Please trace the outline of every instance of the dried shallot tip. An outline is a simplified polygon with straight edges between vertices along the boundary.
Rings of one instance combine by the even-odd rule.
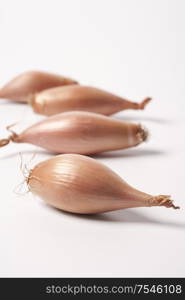
[[[16,77],[9,82],[0,89],[0,98],[4,98],[18,102],[28,103],[33,97],[35,95],[33,94],[43,91],[43,90],[55,87],[68,85],[73,84],[77,84],[77,81],[76,81],[72,79],[55,74],[45,72],[37,71],[29,71],[21,74]]]
[[[10,127],[6,128],[11,132],[11,134],[4,143],[4,139],[0,141],[0,147],[7,145],[11,141],[17,143],[29,143],[40,147],[57,154],[68,153],[89,154],[93,154],[108,151],[124,149],[136,146],[146,140],[147,134],[147,130],[143,128],[143,125],[125,122],[98,114],[86,112],[76,112],[69,112],[63,113],[49,117],[35,124],[19,134],[14,133]]]
[[[48,89],[34,95],[30,103],[33,109],[36,113],[49,116],[63,112],[76,110],[81,111],[86,111],[103,114],[104,115],[110,115],[118,112],[123,110],[132,109],[137,110],[144,109],[147,104],[151,101],[151,98],[147,98],[139,103],[133,102],[105,91],[92,87],[77,85],[70,85],[72,86],[59,87]]]
[[[89,157],[75,154],[66,154],[56,156],[48,160],[42,162],[37,165],[31,170],[27,180],[27,184],[30,191],[41,198],[52,206],[61,210],[73,213],[84,214],[94,214],[129,208],[139,207],[162,206],[177,209],[178,207],[173,204],[169,196],[162,195],[158,196],[152,196],[146,193],[139,191],[128,184],[120,177],[109,168],[97,161]]]
[[[171,200],[171,196],[169,195],[161,195],[151,198],[151,204],[150,201],[148,202],[150,203],[149,206],[164,206],[168,208],[180,209],[180,207],[179,206],[175,206],[173,203],[173,200]]]
[[[146,98],[141,102],[138,104],[136,103],[136,107],[138,105],[138,109],[144,109],[145,107],[152,99],[151,97],[148,97]]]

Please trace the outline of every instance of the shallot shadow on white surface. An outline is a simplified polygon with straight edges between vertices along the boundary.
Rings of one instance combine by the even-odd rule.
[[[172,125],[174,122],[174,120],[164,118],[160,118],[156,116],[146,115],[142,116],[139,114],[132,115],[130,112],[125,115],[114,115],[113,117],[122,121],[129,122],[152,122],[157,124],[168,125]]]
[[[51,205],[45,204],[47,203],[43,203],[41,204],[48,208],[52,210],[56,213],[62,216],[65,216],[72,219],[78,218],[85,221],[93,222],[97,222],[123,223],[123,225],[129,223],[138,224],[153,225],[177,229],[185,230],[185,222],[180,222],[167,220],[165,221],[164,219],[152,216],[149,216],[147,209],[153,209],[151,208],[140,209],[142,208],[135,209],[133,208],[128,209],[120,210],[98,214],[81,214],[69,213],[50,206]],[[157,208],[156,212],[159,209],[166,209],[164,208]]]
[[[166,151],[160,150],[158,149],[146,148],[132,147],[134,148],[120,150],[114,151],[110,151],[99,153],[91,154],[87,155],[89,156],[96,159],[101,158],[113,158],[111,159],[118,158],[122,158],[124,159],[129,158],[155,156],[166,155],[169,153]],[[21,155],[26,156],[30,156],[29,157],[33,155],[33,151],[30,150],[23,150],[18,152],[16,151],[11,152],[13,153],[6,154],[1,156],[0,159],[8,159],[16,157]],[[36,158],[37,157],[42,156],[48,157],[47,158],[53,157],[56,155],[53,153],[51,153],[46,150],[42,150],[41,148],[37,148],[34,150]],[[24,149],[24,145],[23,148]]]

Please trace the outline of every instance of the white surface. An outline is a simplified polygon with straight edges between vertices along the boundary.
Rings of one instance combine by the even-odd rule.
[[[100,155],[96,158],[109,166],[131,184],[139,189],[152,194],[171,194],[175,201],[182,209],[178,211],[162,208],[141,208],[109,213],[92,217],[83,217],[57,212],[29,194],[18,196],[13,190],[23,179],[20,169],[20,157],[17,153],[22,152],[24,164],[28,162],[32,156],[32,151],[39,150],[33,161],[29,164],[29,168],[50,155],[45,152],[29,145],[10,145],[0,150],[0,171],[1,185],[0,208],[0,276],[108,276],[169,276],[185,276],[185,235],[184,203],[185,199],[185,84],[185,45],[184,41],[185,31],[185,20],[184,16],[185,2],[180,0],[139,0],[101,0],[85,1],[73,0],[50,0],[20,1],[0,0],[0,79],[2,84],[24,70],[39,69],[62,73],[78,79],[82,83],[95,85],[137,101],[146,96],[153,96],[153,101],[144,112],[122,112],[118,116],[125,120],[141,122],[149,128],[151,135],[149,142],[135,149]],[[19,120],[23,128],[41,118],[32,113],[30,108],[1,100],[0,111],[1,136],[6,137],[5,126]]]

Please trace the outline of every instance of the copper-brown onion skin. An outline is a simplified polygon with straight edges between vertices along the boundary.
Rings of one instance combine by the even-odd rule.
[[[68,78],[55,74],[45,72],[37,71],[29,71],[19,75],[13,79],[5,85],[0,89],[0,98],[4,98],[12,100],[18,102],[28,103],[34,94],[44,90],[49,89],[54,87],[68,85],[77,83],[75,80]]]
[[[135,189],[129,185],[110,169],[92,158],[75,154],[63,154],[65,155],[60,155],[38,164],[30,173],[27,182],[30,191],[40,197],[53,207],[69,212],[83,214],[93,214],[128,208],[150,206],[161,206],[177,208],[179,207],[174,206],[169,196],[161,195],[156,197]]]
[[[135,146],[139,144],[145,140],[147,134],[140,124],[128,123],[98,114],[83,112],[67,112],[52,116],[37,123],[18,135],[12,137],[12,141],[20,143],[30,143],[46,149],[51,152],[58,153],[70,153],[89,154],[113,150],[123,149]]]
[[[103,114],[104,115],[109,115],[113,114],[122,110],[131,109],[144,109],[145,105],[152,99],[150,98],[146,98],[140,103],[132,102],[110,93],[93,87],[74,85],[70,86],[60,87],[49,89],[35,95],[31,102],[34,112],[40,114],[49,116],[63,112],[76,110],[81,111],[86,111]]]

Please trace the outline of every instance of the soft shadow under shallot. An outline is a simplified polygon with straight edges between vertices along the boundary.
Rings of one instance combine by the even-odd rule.
[[[173,120],[165,119],[156,117],[146,116],[139,116],[141,115],[135,116],[126,116],[114,115],[113,117],[116,119],[127,122],[137,122],[139,121],[144,122],[142,121],[151,122],[162,124],[168,124],[168,125],[173,123]]]
[[[19,106],[23,106],[27,105],[27,103],[23,103],[16,101],[12,101],[8,99],[0,99],[0,105],[4,105]]]
[[[185,229],[185,223],[181,223],[169,221],[163,221],[156,218],[150,217],[146,215],[143,213],[136,211],[132,208],[123,210],[121,210],[110,212],[99,214],[91,215],[77,214],[65,212],[53,207],[52,207],[46,203],[42,203],[44,206],[58,213],[59,214],[66,216],[70,218],[76,219],[80,219],[88,221],[104,222],[111,223],[116,223],[131,224],[131,223],[135,224],[139,224],[154,225],[159,226],[170,227],[176,229]],[[150,208],[145,208],[148,209]]]
[[[127,149],[112,151],[104,152],[95,154],[91,154],[87,155],[89,156],[96,159],[97,158],[121,158],[137,157],[165,155],[166,155],[166,152],[160,150],[154,149],[149,149],[129,148],[131,149]],[[46,150],[42,150],[38,148],[38,150],[34,150],[18,151],[5,155],[0,155],[0,159],[8,159],[13,158],[20,155],[20,153],[24,155],[33,155],[33,153],[37,153],[39,155],[43,155],[51,157],[57,155],[54,153],[52,153]]]
[[[131,148],[133,149],[129,148],[131,149],[126,149],[114,151],[104,152],[90,155],[91,157],[96,158],[119,158],[138,157],[155,156],[164,155],[168,154],[164,151],[155,149]]]
[[[48,158],[53,156],[55,155],[51,153],[43,150],[39,150],[39,149],[35,151],[34,149],[33,151],[29,150],[16,152],[11,153],[6,155],[0,156],[0,159],[8,159],[13,158],[19,156],[20,156],[20,152],[22,155],[32,155],[34,154],[39,155],[43,155],[48,157]]]

